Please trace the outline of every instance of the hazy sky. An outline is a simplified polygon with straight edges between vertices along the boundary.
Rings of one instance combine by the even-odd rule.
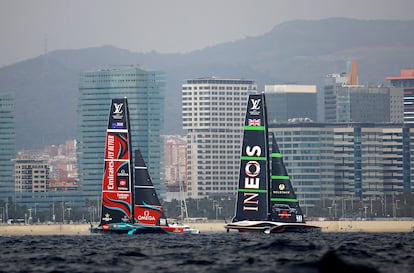
[[[110,45],[136,52],[147,52],[153,50],[159,52],[187,52],[224,42],[237,40],[249,36],[256,36],[267,32],[281,22],[297,19],[317,19],[333,17],[341,17],[365,19],[391,19],[414,20],[414,0],[203,0],[37,0],[0,0],[0,67],[43,54],[46,50],[71,49]]]

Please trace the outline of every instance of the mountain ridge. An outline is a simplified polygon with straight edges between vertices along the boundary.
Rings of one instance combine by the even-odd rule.
[[[319,20],[298,20],[281,23],[268,32],[261,35],[224,43],[187,53],[159,53],[155,52],[139,53],[110,46],[106,46],[69,50],[56,50],[40,56],[0,68],[0,92],[14,92],[16,97],[16,123],[17,149],[41,148],[47,145],[62,143],[68,139],[76,138],[76,110],[79,75],[82,71],[104,69],[124,65],[139,64],[142,68],[165,71],[167,78],[165,114],[165,134],[181,133],[181,84],[187,79],[209,76],[243,78],[256,80],[261,91],[265,84],[282,84],[286,83],[315,84],[320,88],[326,74],[344,72],[347,60],[358,60],[360,84],[368,83],[383,84],[386,76],[398,75],[400,69],[414,66],[414,36],[412,32],[414,21],[362,20],[339,18],[331,18]]]

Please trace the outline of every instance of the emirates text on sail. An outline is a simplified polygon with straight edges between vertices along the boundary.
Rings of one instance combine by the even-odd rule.
[[[113,191],[115,183],[114,182],[114,161],[109,161],[108,164],[108,189]],[[115,143],[114,136],[112,135],[108,135],[107,140],[107,156],[108,158],[106,159],[114,159],[114,141]]]

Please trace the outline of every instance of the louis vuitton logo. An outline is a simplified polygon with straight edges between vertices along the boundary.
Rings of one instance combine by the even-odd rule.
[[[251,110],[258,110],[260,109],[260,105],[261,99],[251,99],[251,101],[252,105]]]
[[[119,103],[118,105],[118,103],[114,103],[114,109],[115,107],[114,114],[122,114],[122,109],[123,103]]]

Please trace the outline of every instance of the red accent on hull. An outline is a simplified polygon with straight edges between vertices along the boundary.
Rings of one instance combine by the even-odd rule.
[[[110,225],[106,224],[104,225],[102,225],[102,230],[110,230]]]
[[[168,232],[177,233],[182,233],[184,232],[184,228],[182,227],[177,227],[165,226],[161,226],[161,228]]]

